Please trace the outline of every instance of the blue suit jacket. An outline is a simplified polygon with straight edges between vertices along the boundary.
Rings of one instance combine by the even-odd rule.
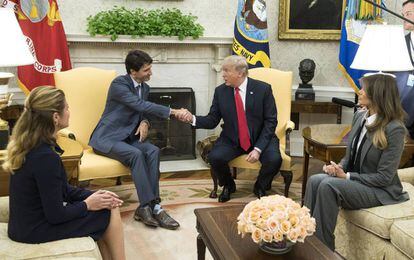
[[[249,128],[250,140],[253,147],[257,147],[263,151],[267,146],[272,138],[276,138],[275,131],[277,124],[277,112],[275,102],[270,85],[261,81],[248,78],[246,93],[245,107],[247,123]],[[215,89],[213,101],[208,116],[196,116],[196,128],[214,129],[222,118],[224,122],[223,129],[217,143],[223,142],[235,146],[239,146],[238,133],[238,126],[237,115],[234,97],[234,88],[222,84]]]
[[[148,115],[156,116],[162,118],[168,118],[170,114],[170,108],[150,102],[146,101],[149,93],[149,86],[145,83],[143,83],[141,92],[142,98],[139,97],[129,73],[128,75],[119,76],[113,80],[109,89],[105,108],[101,118],[91,136],[89,145],[100,152],[107,153],[110,151],[114,143],[124,140],[133,133],[141,121]]]

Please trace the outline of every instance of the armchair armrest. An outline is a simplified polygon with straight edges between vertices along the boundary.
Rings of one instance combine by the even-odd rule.
[[[7,196],[3,196],[5,197],[0,197],[0,223],[8,223],[9,219],[9,197]]]
[[[285,130],[287,133],[287,134],[291,132],[295,128],[295,124],[294,122],[289,120],[290,121],[287,121],[286,125]]]
[[[65,129],[61,129],[58,133],[59,136],[61,136],[69,138],[73,140],[77,140],[76,139],[75,133],[70,130],[71,129],[66,128]]]
[[[408,167],[410,168],[398,169],[398,175],[400,179],[401,182],[407,182],[412,184],[413,186],[414,184],[414,167]]]

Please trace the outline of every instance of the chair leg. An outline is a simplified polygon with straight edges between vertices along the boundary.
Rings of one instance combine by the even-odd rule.
[[[122,183],[121,177],[117,177],[116,181],[116,185],[121,185]]]
[[[281,175],[283,176],[285,184],[285,189],[284,193],[285,197],[288,197],[289,191],[290,186],[293,178],[293,174],[292,171],[281,171]]]
[[[232,169],[233,169],[232,173],[232,177],[233,179],[237,179],[237,167],[233,167]]]
[[[210,194],[209,197],[212,198],[217,198],[217,187],[218,189],[217,177],[212,168],[210,168],[210,174],[213,181],[213,189]]]

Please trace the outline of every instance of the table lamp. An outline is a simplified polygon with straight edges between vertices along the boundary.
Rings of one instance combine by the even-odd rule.
[[[382,72],[409,71],[414,69],[411,62],[404,36],[403,25],[367,25],[366,29],[354,59],[350,67],[354,69],[368,70]]]
[[[21,29],[18,23],[13,9],[9,8],[0,8],[0,31],[0,67],[14,67],[16,66],[33,64],[34,60],[33,55],[30,53],[29,48],[26,42],[26,38],[23,34]],[[13,73],[0,72],[0,110],[8,106],[11,102],[12,95],[8,93],[8,83],[10,78],[14,77]],[[5,149],[8,142],[9,130],[8,123],[0,118],[0,149]]]

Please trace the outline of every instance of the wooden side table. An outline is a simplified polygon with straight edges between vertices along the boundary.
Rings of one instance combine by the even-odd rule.
[[[57,142],[64,151],[61,157],[62,161],[68,177],[68,180],[71,180],[74,176],[78,176],[79,166],[81,158],[83,154],[83,149],[81,145],[77,142],[71,139],[64,137],[58,137]],[[2,167],[0,167],[0,196],[7,196],[9,193],[9,184],[10,174],[4,171]],[[0,152],[0,165],[3,163],[5,154],[5,149]]]
[[[331,114],[335,114],[337,117],[337,124],[341,124],[342,114],[342,106],[331,102],[312,101],[300,100],[296,100],[291,102],[291,113],[312,113]]]

